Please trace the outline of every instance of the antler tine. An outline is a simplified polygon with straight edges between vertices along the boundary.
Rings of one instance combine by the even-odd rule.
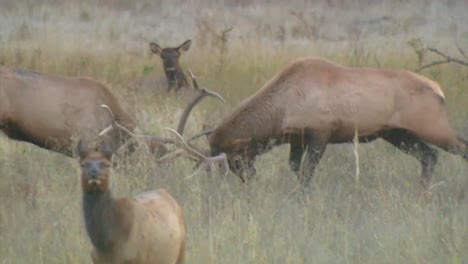
[[[109,115],[111,119],[111,124],[106,128],[99,133],[99,136],[102,136],[106,134],[112,130],[114,129],[114,119],[115,121],[114,115],[111,109],[106,105],[104,104],[100,106],[105,109]]]
[[[191,112],[193,108],[203,100],[203,98],[209,96],[217,98],[223,102],[225,102],[224,98],[219,94],[215,92],[205,89],[201,89],[199,86],[193,73],[189,68],[188,71],[192,79],[193,83],[194,89],[200,93],[194,97],[193,98],[189,103],[184,110],[183,114],[182,114],[178,124],[177,129],[178,134],[182,135],[184,131],[186,123]]]
[[[212,157],[207,157],[197,150],[190,146],[189,145],[185,140],[176,130],[169,128],[166,127],[162,129],[164,129],[169,131],[176,135],[180,141],[181,141],[184,146],[184,149],[188,150],[192,154],[201,160],[202,160],[205,165],[209,165],[214,162],[221,161],[224,163],[225,169],[226,167],[225,173],[226,175],[229,171],[229,165],[227,159],[227,157],[225,153],[220,153],[219,155]]]
[[[206,89],[202,88],[201,90],[203,94],[204,93],[213,97],[215,97],[219,99],[224,103],[225,101],[225,99],[219,94],[213,91]]]
[[[208,160],[208,157],[207,157],[197,150],[196,150],[188,145],[184,138],[175,130],[171,128],[165,127],[161,129],[167,130],[171,132],[177,136],[182,143],[185,149],[194,154],[199,158],[204,160]]]
[[[137,137],[140,135],[135,134],[131,131],[129,130],[125,127],[121,125],[115,120],[115,116],[112,111],[108,105],[102,104],[101,107],[107,110],[107,112],[109,115],[111,119],[111,125],[99,133],[99,136],[102,136],[110,131],[116,127],[117,127],[120,129],[121,129],[128,134],[135,137]]]
[[[190,69],[188,69],[188,71],[192,80],[193,85],[195,89],[196,90],[200,90],[196,77]]]
[[[135,137],[153,139],[151,140],[156,140],[163,143],[168,143],[173,144],[177,143],[173,140],[169,139],[160,138],[156,136],[139,134],[136,134],[124,126],[120,124],[115,120],[114,115],[112,111],[109,106],[108,106],[104,104],[100,106],[108,111],[108,113],[111,118],[111,125],[106,128],[99,133],[99,136],[102,136],[117,127],[118,128],[122,130],[129,135]]]
[[[194,135],[187,140],[187,142],[190,142],[199,138],[200,137],[213,133],[214,129],[208,129],[206,130],[205,130],[199,133]]]
[[[200,88],[196,77],[190,69],[188,69],[188,71],[192,80],[193,85],[195,89],[195,90],[199,91],[203,94],[206,94],[215,97],[219,99],[223,102],[225,102],[225,99],[219,94],[215,92],[204,88]]]

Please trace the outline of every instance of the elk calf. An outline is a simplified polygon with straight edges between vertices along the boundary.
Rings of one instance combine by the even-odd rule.
[[[94,247],[91,256],[94,264],[141,264],[152,263],[165,264],[184,263],[184,249],[186,234],[184,218],[182,209],[170,194],[164,189],[153,190],[138,195],[132,198],[128,197],[114,198],[109,188],[111,159],[113,153],[109,146],[103,144],[98,152],[91,150],[80,140],[78,147],[81,169],[81,181],[83,193],[83,211],[87,232]]]

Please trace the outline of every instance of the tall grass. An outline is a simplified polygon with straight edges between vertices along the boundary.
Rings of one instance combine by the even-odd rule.
[[[330,145],[317,168],[311,195],[303,194],[296,177],[289,169],[287,162],[288,146],[281,146],[258,158],[256,165],[258,175],[245,185],[233,174],[223,176],[201,172],[193,176],[192,163],[182,158],[158,165],[143,149],[128,158],[116,157],[117,165],[113,170],[111,184],[114,195],[131,195],[150,188],[167,188],[181,204],[185,212],[188,230],[187,263],[468,263],[468,231],[468,166],[461,158],[442,152],[433,180],[437,185],[428,192],[420,187],[420,166],[417,161],[380,140],[370,144],[360,144],[355,155],[353,145]],[[126,10],[145,9],[143,0],[136,7],[126,1],[100,1],[96,7],[88,1],[79,4],[60,1],[44,1],[38,4],[12,3],[0,32],[11,32],[0,37],[0,63],[12,67],[22,67],[48,73],[68,75],[87,75],[107,83],[136,117],[145,132],[169,136],[159,128],[166,126],[175,127],[184,102],[162,96],[139,96],[128,90],[125,84],[144,75],[144,67],[155,65],[154,75],[162,74],[159,58],[147,52],[147,43],[141,39],[135,41],[133,27],[138,32],[152,21],[150,15],[125,14]],[[0,263],[90,263],[89,252],[91,245],[84,228],[77,161],[27,144],[0,138]],[[248,39],[239,36],[260,30],[253,21],[250,25],[240,18],[242,27],[232,22],[234,29],[225,47],[222,71],[219,71],[219,47],[208,44],[203,46],[195,44],[181,59],[184,68],[189,67],[199,78],[200,84],[221,93],[227,100],[227,104],[206,100],[190,116],[187,135],[201,131],[203,123],[215,124],[243,99],[258,89],[278,71],[294,59],[305,56],[322,56],[346,65],[373,67],[413,69],[418,67],[418,57],[410,47],[394,45],[394,39],[385,37],[386,31],[369,43],[365,32],[339,42],[326,42],[319,24],[314,41],[305,37],[289,34],[286,29],[283,43],[262,24],[261,37]],[[466,69],[456,65],[444,65],[426,70],[422,74],[439,82],[446,95],[446,102],[452,124],[463,136],[468,137],[468,82]],[[245,13],[255,21],[260,20],[265,10],[277,10],[276,1],[257,7],[235,1],[228,3],[218,3],[214,8],[204,7],[203,12]],[[164,41],[169,45],[190,37],[176,34]],[[296,6],[308,12],[313,9],[298,0]],[[226,28],[214,18],[210,21],[220,29]],[[156,26],[155,31],[164,36],[165,29]],[[167,7],[158,14],[170,13],[172,7]],[[197,144],[206,148],[206,141],[202,138]],[[359,182],[354,176],[359,164]],[[17,23],[19,14],[24,22]],[[355,163],[357,153],[360,164]],[[192,4],[206,3],[200,0]],[[446,44],[453,40],[445,38]]]

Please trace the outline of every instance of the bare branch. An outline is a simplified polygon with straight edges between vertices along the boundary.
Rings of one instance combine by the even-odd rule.
[[[465,53],[461,48],[459,45],[458,41],[456,39],[455,43],[458,50],[462,55],[464,58],[468,60],[468,57]]]
[[[450,61],[445,60],[441,61],[437,61],[424,65],[414,71],[419,72],[427,68],[429,68],[433,66],[443,64],[450,63]]]
[[[425,49],[432,52],[446,59],[444,60],[436,61],[422,66],[415,71],[418,72],[419,72],[423,70],[424,69],[437,65],[444,64],[452,62],[468,67],[468,61],[464,61],[456,58],[454,58],[434,48],[430,47],[429,47]],[[464,52],[459,48],[459,51],[465,56]]]

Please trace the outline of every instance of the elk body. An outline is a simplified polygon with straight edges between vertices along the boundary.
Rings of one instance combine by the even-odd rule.
[[[0,129],[11,139],[28,142],[43,148],[69,156],[73,156],[72,147],[74,140],[78,138],[96,143],[103,140],[97,136],[105,134],[106,140],[112,142],[115,149],[135,135],[131,132],[136,130],[136,122],[124,110],[115,96],[104,84],[88,78],[72,78],[54,75],[50,75],[21,69],[13,70],[0,66]],[[195,89],[196,94],[186,107],[180,119],[177,130],[182,134],[189,116],[193,108],[207,96],[215,97],[223,101],[225,100],[218,94],[209,90],[201,89]],[[152,153],[162,157],[166,151],[165,144],[172,144],[174,141],[154,136],[145,136],[144,142]],[[119,129],[112,129],[115,123]],[[101,106],[106,105],[107,113]],[[114,124],[106,128],[109,123]]]
[[[109,188],[110,173],[109,168],[111,164],[112,152],[108,146],[103,145],[99,151],[90,150],[80,140],[78,148],[82,173],[81,179],[83,194],[83,211],[87,232],[94,247],[91,256],[95,264],[144,264],[148,263],[161,264],[184,264],[184,249],[186,233],[183,211],[174,198],[164,189],[148,191],[133,197],[114,198]]]
[[[169,93],[172,91],[179,92],[185,88],[191,88],[184,73],[179,63],[179,59],[182,54],[189,50],[191,44],[191,40],[187,40],[178,47],[172,47],[162,48],[157,44],[153,42],[150,43],[150,47],[151,51],[159,56],[163,63],[163,68],[166,76],[148,76],[132,82],[129,86],[138,93],[151,92],[161,92],[165,91]]]
[[[377,138],[381,138],[420,161],[422,168],[422,183],[428,184],[439,154],[431,144],[449,152],[461,155],[468,161],[468,152],[467,141],[456,135],[449,124],[444,103],[444,95],[438,84],[424,77],[408,71],[345,67],[319,58],[303,58],[292,63],[271,79],[263,88],[247,99],[219,124],[208,137],[212,155],[223,153],[227,156],[230,169],[243,178],[255,173],[254,163],[255,157],[276,145],[290,143],[289,165],[291,169],[297,173],[302,184],[308,186],[315,169],[328,143],[340,143],[351,142],[357,133],[360,142],[369,142]]]
[[[129,130],[133,130],[136,124],[130,115],[126,113],[115,96],[103,83],[87,78],[72,78],[46,74],[20,69],[15,70],[0,66],[0,129],[11,139],[29,142],[43,148],[55,151],[72,157],[72,146],[73,138],[78,137],[90,141],[96,138],[100,131],[110,123],[109,115],[99,106],[103,104],[107,104],[114,114],[117,122]],[[124,142],[124,136],[117,131],[113,131],[108,135],[117,142]]]

